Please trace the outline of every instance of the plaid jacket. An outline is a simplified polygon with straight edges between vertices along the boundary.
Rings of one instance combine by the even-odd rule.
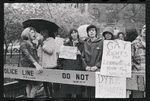
[[[131,52],[132,56],[132,70],[141,71],[141,70],[145,70],[145,60],[146,50],[145,52],[146,48],[146,43],[143,41],[142,40],[140,36],[138,37],[133,41],[131,45],[131,49],[132,53]]]

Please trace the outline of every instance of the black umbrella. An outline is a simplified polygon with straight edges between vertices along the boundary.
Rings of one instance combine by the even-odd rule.
[[[44,30],[48,30],[51,32],[49,34],[54,34],[54,32],[57,32],[59,28],[60,27],[53,22],[41,19],[30,19],[23,22],[23,27],[25,28],[29,27],[33,27],[36,31],[40,33],[40,32]],[[51,35],[53,36],[55,35]]]

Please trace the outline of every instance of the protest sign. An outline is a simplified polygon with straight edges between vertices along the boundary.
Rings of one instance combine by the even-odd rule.
[[[56,47],[55,48],[56,52],[59,52],[60,48],[63,44],[64,43],[64,39],[62,38],[56,37],[55,39],[55,43]]]
[[[109,76],[101,75],[101,74],[100,72],[96,72],[95,75],[96,75],[95,78],[96,76],[95,83],[95,98],[126,98],[126,79],[125,77],[121,77]]]
[[[125,77],[129,77],[130,79],[131,75],[131,44],[130,42],[126,42],[121,40],[105,40],[104,43],[103,52],[102,61],[101,68],[101,72],[103,75],[114,76]]]
[[[60,49],[59,58],[71,59],[76,60],[77,56],[77,53],[76,55],[77,51],[77,47],[70,46],[66,46],[62,45]]]

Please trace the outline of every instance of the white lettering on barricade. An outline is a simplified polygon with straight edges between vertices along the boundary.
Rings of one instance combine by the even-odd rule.
[[[121,40],[104,40],[103,56],[102,56],[101,73],[101,74],[109,76],[128,77],[131,78],[131,44],[130,42],[126,42]]]
[[[9,78],[22,79],[26,80],[43,81],[59,83],[68,84],[76,85],[91,86],[95,86],[95,74],[94,72],[80,71],[63,70],[51,69],[43,69],[43,73],[42,74],[38,74],[35,68],[18,67],[10,67],[12,68],[5,66],[4,67],[4,78]]]
[[[96,72],[95,75],[96,79],[95,80],[95,98],[126,98],[126,79],[125,77],[121,77],[109,76],[101,75],[101,74],[100,72]]]

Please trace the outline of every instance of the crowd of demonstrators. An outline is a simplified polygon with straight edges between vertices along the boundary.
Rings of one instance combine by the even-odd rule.
[[[22,36],[23,41],[20,47],[20,49],[22,53],[21,66],[23,67],[36,68],[38,72],[38,73],[42,73],[42,69],[56,69],[71,70],[82,71],[93,72],[100,71],[103,51],[103,44],[104,40],[115,40],[115,39],[132,42],[131,43],[132,63],[132,70],[134,71],[138,71],[145,70],[145,51],[146,47],[145,40],[145,34],[146,32],[145,27],[147,26],[143,26],[142,31],[140,35],[138,35],[137,30],[133,27],[127,27],[124,32],[119,31],[115,37],[114,33],[114,29],[111,27],[105,27],[102,33],[102,36],[99,36],[97,31],[97,27],[93,25],[89,25],[86,29],[87,34],[88,38],[85,39],[87,40],[81,40],[79,37],[78,30],[74,28],[70,29],[69,35],[69,39],[62,44],[65,46],[70,46],[77,47],[77,58],[76,60],[59,58],[59,52],[57,53],[55,49],[56,44],[55,41],[55,35],[50,37],[49,35],[54,34],[49,31],[45,30],[40,33],[36,34],[37,33],[34,28],[29,27],[25,29],[22,33],[21,38]],[[43,84],[46,94],[48,98],[54,98],[53,93],[56,91],[61,91],[61,93],[63,93],[65,98],[84,98],[83,93],[86,92],[86,97],[89,98],[95,98],[95,87],[83,86],[64,84],[53,83],[47,82],[43,82]],[[37,91],[40,87],[38,84],[42,82],[30,81],[25,80],[22,82],[26,82],[27,86],[26,88],[27,98],[31,98],[35,97]],[[140,92],[141,96],[143,95],[143,92]],[[128,93],[131,93],[131,91],[127,90]],[[34,41],[37,39],[39,41]],[[136,93],[139,94],[139,92]]]

